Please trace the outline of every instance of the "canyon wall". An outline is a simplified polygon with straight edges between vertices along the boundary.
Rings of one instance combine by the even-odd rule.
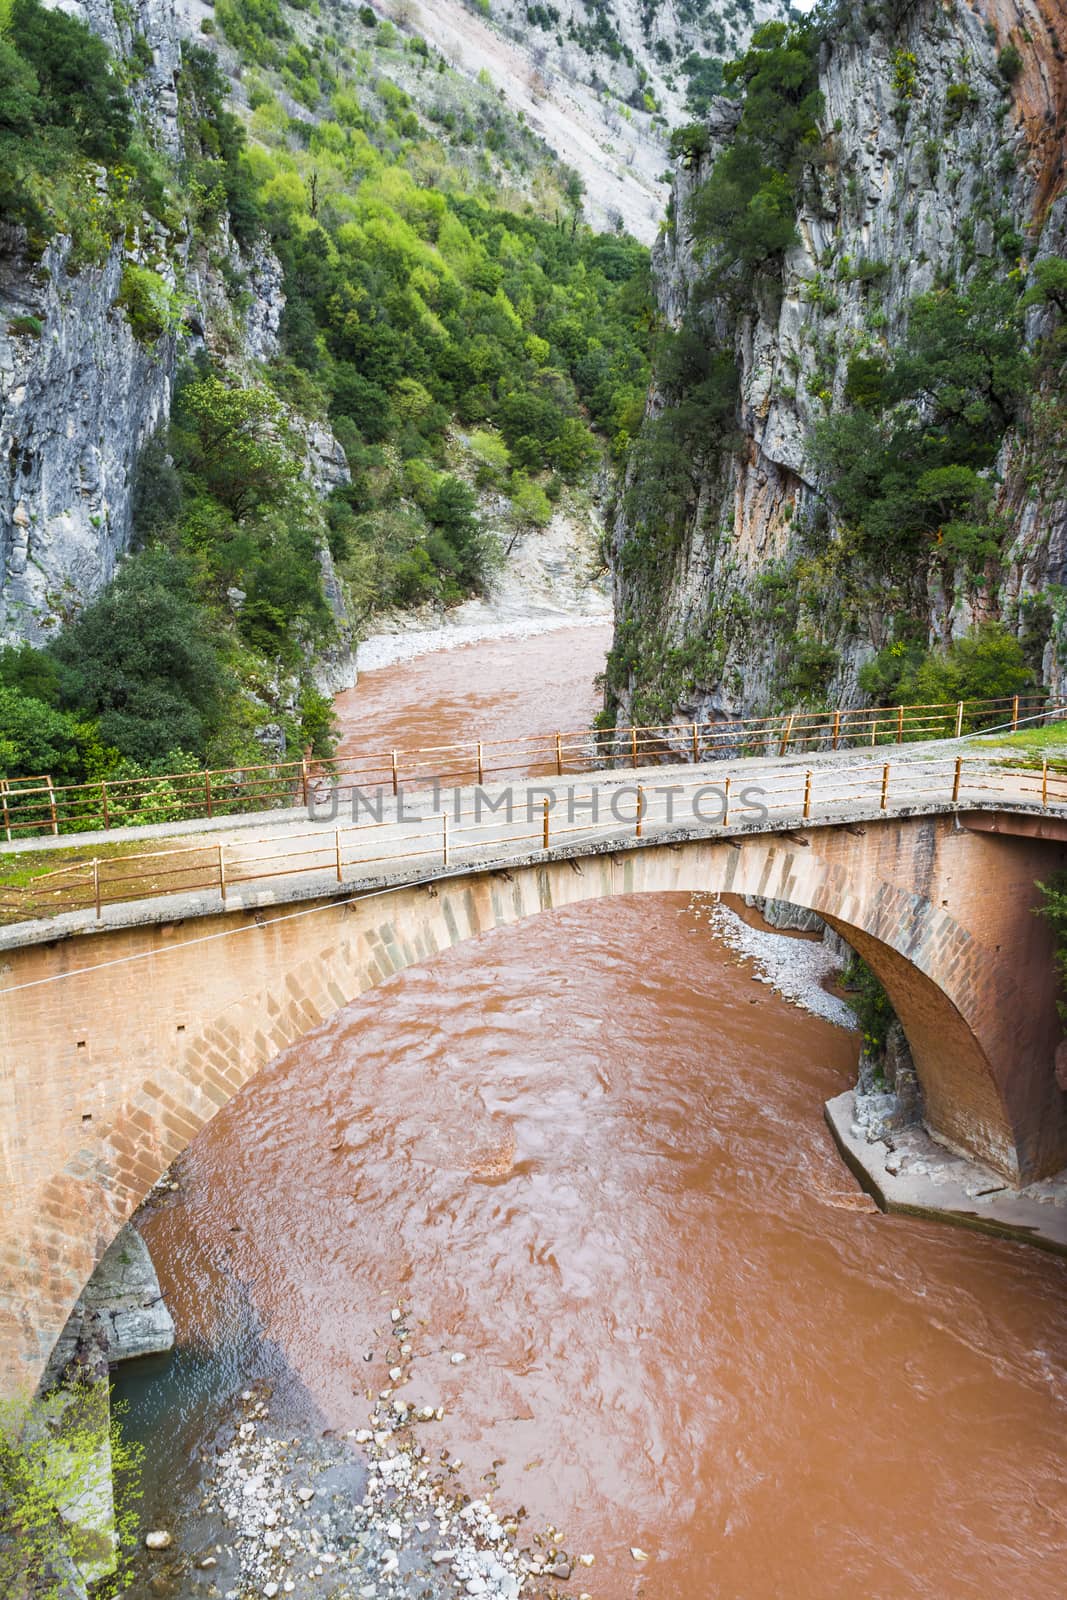
[[[621,722],[725,718],[800,703],[857,702],[859,667],[891,642],[902,615],[929,646],[943,645],[979,621],[998,618],[1019,635],[1051,688],[1063,688],[1065,652],[1059,587],[1067,574],[1067,507],[1049,395],[1035,395],[1024,424],[1007,430],[992,474],[1000,549],[977,567],[932,549],[919,555],[906,579],[879,569],[836,512],[812,444],[820,422],[848,407],[849,364],[858,356],[882,361],[903,345],[916,297],[981,276],[1024,279],[1035,261],[1067,250],[1067,220],[1062,196],[1067,77],[1060,40],[1067,27],[1057,8],[1034,0],[919,1],[846,9],[818,46],[816,69],[822,104],[798,192],[794,241],[777,262],[731,296],[709,290],[690,204],[737,133],[739,103],[718,100],[703,133],[678,160],[669,220],[655,257],[662,318],[735,361],[740,384],[731,440],[690,453],[673,530],[654,540],[648,532],[658,513],[639,481],[649,462],[636,448],[616,507],[611,544],[615,572],[617,632],[609,680],[609,706]],[[647,423],[670,416],[679,397],[662,378],[650,394]],[[1025,339],[1032,346],[1051,324],[1047,307],[1026,312]]]

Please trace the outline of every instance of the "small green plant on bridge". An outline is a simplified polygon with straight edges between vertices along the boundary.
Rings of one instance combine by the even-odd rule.
[[[137,1536],[137,1502],[140,1496],[141,1447],[123,1438],[117,1414],[106,1412],[106,1388],[80,1381],[40,1398],[22,1398],[0,1401],[0,1593],[6,1596],[33,1595],[35,1600],[58,1600],[69,1591],[72,1561],[96,1572],[110,1568],[93,1586],[94,1600],[108,1600],[123,1593],[131,1579],[130,1563]],[[89,1524],[95,1507],[107,1504],[112,1490],[105,1482],[109,1447],[111,1480],[118,1508],[111,1528],[90,1532],[88,1526],[78,1526],[79,1511]]]
[[[1067,872],[1058,873],[1047,883],[1038,882],[1037,886],[1043,897],[1043,904],[1037,908],[1038,914],[1046,918],[1052,928],[1055,941],[1055,964],[1060,977],[1061,995],[1067,996]],[[1057,1005],[1061,1019],[1067,1024],[1067,998],[1061,998]]]
[[[848,1003],[856,1015],[862,1033],[865,1050],[871,1055],[879,1055],[884,1049],[889,1029],[896,1018],[887,994],[872,969],[858,955],[854,955],[841,974],[841,984],[846,992]]]

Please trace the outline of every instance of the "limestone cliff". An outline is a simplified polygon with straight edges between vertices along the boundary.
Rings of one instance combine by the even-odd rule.
[[[1067,76],[1060,41],[1067,25],[1052,0],[917,0],[842,8],[818,45],[815,69],[822,102],[798,192],[795,239],[772,271],[762,271],[735,297],[707,292],[689,204],[736,133],[739,105],[722,99],[713,108],[707,135],[677,165],[669,222],[656,253],[660,306],[669,327],[687,328],[735,362],[739,384],[730,443],[695,451],[683,486],[677,533],[648,558],[643,522],[655,514],[635,479],[648,465],[635,453],[612,528],[618,630],[609,681],[609,706],[623,721],[722,717],[774,709],[787,703],[857,701],[859,667],[891,640],[897,619],[907,612],[931,645],[961,633],[977,619],[999,618],[1026,640],[1048,683],[1060,689],[1064,675],[1058,586],[1067,578],[1067,499],[1056,447],[1041,430],[1041,397],[1005,436],[992,473],[1000,548],[976,567],[936,551],[918,558],[904,581],[857,552],[827,490],[812,443],[819,423],[848,404],[849,362],[861,355],[877,363],[902,344],[916,297],[949,284],[967,284],[985,267],[1022,280],[1036,259],[1065,254],[1067,219],[1062,192]],[[649,396],[649,420],[661,416],[678,397],[662,379]],[[1030,309],[1025,328],[1031,345],[1050,323],[1047,310]]]

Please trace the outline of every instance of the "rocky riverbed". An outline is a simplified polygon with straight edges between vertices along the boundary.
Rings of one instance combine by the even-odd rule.
[[[234,1600],[292,1595],[334,1600],[435,1600],[458,1595],[497,1600],[556,1596],[559,1582],[575,1600],[593,1599],[573,1578],[595,1564],[593,1552],[568,1553],[556,1528],[530,1531],[522,1507],[511,1513],[495,1507],[492,1482],[475,1498],[463,1490],[463,1463],[449,1453],[445,1407],[409,1402],[402,1393],[413,1375],[417,1337],[412,1316],[399,1304],[392,1309],[379,1347],[366,1353],[367,1362],[388,1359],[389,1385],[372,1399],[366,1426],[341,1436],[328,1432],[317,1440],[299,1437],[273,1416],[270,1385],[260,1383],[241,1391],[207,1458],[199,1507],[183,1527],[150,1529],[134,1595]],[[461,1368],[466,1354],[453,1350],[449,1364]]]

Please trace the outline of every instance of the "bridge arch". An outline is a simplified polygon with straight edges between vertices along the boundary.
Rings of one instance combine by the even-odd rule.
[[[1057,1168],[1067,1160],[1067,1098],[1056,1086],[1052,1061],[1059,1036],[1048,931],[1032,913],[1035,878],[1049,863],[1033,841],[970,834],[951,817],[896,818],[860,829],[825,827],[806,834],[644,844],[613,854],[591,847],[583,856],[458,874],[429,885],[399,887],[357,899],[342,896],[296,907],[246,908],[176,924],[150,920],[150,909],[100,936],[30,946],[10,953],[0,1009],[5,1076],[0,1084],[4,1192],[0,1242],[0,1393],[36,1384],[75,1299],[116,1232],[199,1129],[271,1058],[376,984],[463,941],[552,908],[620,894],[691,891],[763,895],[817,911],[857,949],[884,983],[912,1046],[930,1125],[942,1138],[1018,1182]],[[953,885],[981,879],[1004,853],[999,893],[976,899]]]

